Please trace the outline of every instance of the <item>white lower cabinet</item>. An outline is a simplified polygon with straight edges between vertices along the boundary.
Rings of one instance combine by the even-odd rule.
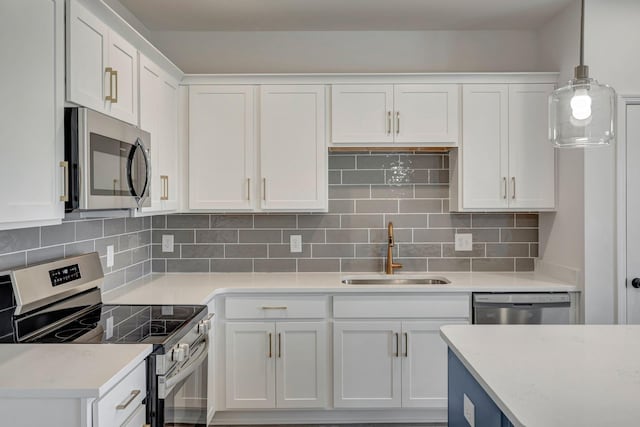
[[[93,427],[107,427],[144,425],[144,421],[142,424],[134,424],[132,420],[143,419],[146,417],[137,414],[141,411],[144,415],[144,400],[146,396],[146,362],[142,362],[103,397],[93,403]]]
[[[135,410],[133,414],[124,422],[121,427],[146,427],[146,407],[144,404],[140,404]]]
[[[226,324],[226,408],[231,409],[306,408],[324,408],[326,400],[326,373],[327,368],[326,345],[326,322],[294,322],[230,322]]]

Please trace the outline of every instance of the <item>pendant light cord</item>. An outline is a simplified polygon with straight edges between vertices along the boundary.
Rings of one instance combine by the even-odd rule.
[[[584,31],[585,13],[584,15],[585,0],[581,0],[581,17],[580,38],[580,66],[584,66]]]

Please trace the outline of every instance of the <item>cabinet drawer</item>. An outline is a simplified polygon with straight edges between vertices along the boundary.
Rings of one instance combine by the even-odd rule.
[[[365,318],[369,317],[380,318],[470,318],[470,296],[466,294],[432,294],[434,295],[406,296],[335,296],[333,302],[333,312],[335,318]]]
[[[141,405],[146,396],[146,362],[142,362],[111,390],[96,403],[94,405],[94,426],[101,427],[121,426]]]
[[[327,314],[328,297],[320,296],[298,296],[294,297],[274,296],[265,296],[261,297],[227,297],[225,300],[225,310],[227,319],[259,319],[282,318],[324,318]]]

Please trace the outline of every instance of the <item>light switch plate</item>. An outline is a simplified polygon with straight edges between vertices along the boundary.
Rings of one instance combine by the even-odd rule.
[[[293,253],[301,253],[302,251],[302,236],[300,235],[290,235],[290,252]]]
[[[464,416],[470,427],[475,427],[475,407],[473,403],[466,394],[463,394],[463,408]]]
[[[171,235],[162,235],[162,252],[174,252],[174,235],[170,234]]]
[[[473,245],[472,233],[455,233],[455,251],[473,251],[472,243]]]
[[[106,264],[107,262],[107,267],[113,267],[114,263],[114,246],[112,245],[108,245],[107,248],[107,259]]]

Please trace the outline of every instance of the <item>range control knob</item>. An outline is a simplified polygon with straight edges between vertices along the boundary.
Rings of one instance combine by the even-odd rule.
[[[208,319],[204,319],[198,323],[198,333],[207,334],[210,329],[210,322]]]
[[[640,278],[633,278],[631,282],[632,287],[636,288],[640,288]]]
[[[185,360],[189,353],[189,344],[177,344],[172,351],[171,360],[174,361],[181,362]]]

